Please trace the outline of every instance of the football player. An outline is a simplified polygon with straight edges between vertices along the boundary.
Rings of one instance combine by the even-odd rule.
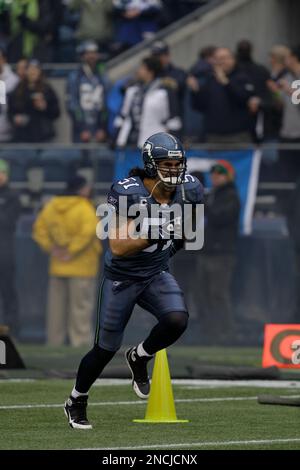
[[[75,385],[65,405],[65,413],[71,427],[79,429],[88,429],[92,427],[87,418],[86,413],[89,389],[121,346],[124,331],[136,303],[156,317],[157,322],[146,339],[125,352],[126,361],[132,375],[132,385],[137,396],[143,399],[148,399],[150,388],[147,365],[157,352],[173,344],[184,333],[188,323],[188,313],[182,291],[168,269],[169,258],[184,245],[184,240],[176,228],[174,219],[162,216],[154,219],[148,216],[146,224],[140,224],[139,237],[130,237],[129,228],[133,218],[128,215],[130,207],[134,205],[142,206],[149,215],[153,204],[167,211],[175,204],[179,205],[192,204],[194,208],[203,200],[203,187],[197,178],[186,174],[186,159],[183,147],[178,138],[166,133],[157,133],[149,138],[145,143],[142,150],[144,169],[133,169],[128,178],[113,184],[108,195],[108,200],[118,218],[118,226],[111,230],[109,237],[109,248],[105,257],[104,275],[98,296],[98,315],[94,346],[81,361]],[[128,212],[121,208],[121,197],[126,197]],[[119,232],[125,228],[125,236],[121,237]]]

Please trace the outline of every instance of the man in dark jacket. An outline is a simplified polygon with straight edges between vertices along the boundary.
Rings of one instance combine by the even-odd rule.
[[[254,86],[255,92],[255,96],[251,97],[248,103],[248,106],[253,117],[253,134],[256,139],[261,140],[270,138],[270,125],[278,113],[278,103],[268,87],[268,83],[271,78],[271,75],[268,69],[263,65],[255,62],[253,58],[253,46],[251,42],[247,40],[241,40],[237,45],[236,55],[237,63],[239,70],[249,77]]]
[[[251,42],[247,40],[241,40],[237,45],[236,56],[238,68],[245,73],[249,77],[255,88],[255,91],[258,97],[262,99],[268,99],[268,93],[267,82],[270,78],[270,73],[268,69],[263,65],[255,62],[253,58],[253,46]]]
[[[0,160],[0,294],[2,301],[5,323],[9,326],[12,333],[16,335],[18,332],[18,314],[17,295],[15,287],[15,271],[14,236],[16,224],[19,214],[20,209],[19,200],[16,194],[8,187],[9,169],[7,164],[4,160]]]
[[[251,131],[253,124],[248,107],[248,103],[251,97],[255,94],[253,85],[246,75],[237,68],[235,59],[231,51],[226,48],[218,48],[214,55],[213,73],[207,75],[201,83],[194,80],[189,85],[193,93],[191,99],[193,108],[202,112],[205,116],[207,141],[213,143],[223,143],[244,142],[251,141]]]
[[[201,292],[199,310],[203,325],[203,333],[208,341],[217,344],[222,344],[231,339],[234,333],[234,322],[230,296],[231,283],[235,265],[240,206],[239,197],[234,182],[234,169],[230,163],[224,160],[220,160],[212,167],[211,176],[213,187],[205,202],[205,210],[206,222],[203,254],[199,258],[198,267],[198,279]]]
[[[170,79],[170,86],[172,86],[171,80],[173,81],[176,89],[181,112],[181,117],[183,117],[183,110],[184,100],[186,85],[186,72],[172,63],[171,56],[168,44],[162,41],[156,41],[153,45],[151,49],[152,55],[158,59],[161,65],[162,69],[162,77]]]
[[[199,51],[199,55],[197,60],[192,66],[189,71],[189,77],[193,77],[200,80],[208,74],[212,74],[215,61],[214,57],[217,47],[212,45],[211,46],[207,46],[203,48]]]

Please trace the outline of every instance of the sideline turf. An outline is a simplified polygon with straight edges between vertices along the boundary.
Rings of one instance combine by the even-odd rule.
[[[92,431],[76,431],[68,427],[62,408],[24,409],[0,409],[0,449],[65,449],[111,447],[130,447],[160,444],[166,445],[172,443],[187,443],[187,446],[179,449],[202,449],[206,447],[191,446],[188,443],[206,442],[300,438],[299,420],[300,416],[300,409],[294,408],[258,405],[255,400],[240,401],[176,403],[178,417],[191,420],[189,424],[152,425],[132,423],[132,419],[144,417],[145,404],[123,405],[89,406],[89,417],[94,426]],[[0,384],[0,406],[22,404],[62,404],[73,384],[73,380],[38,380],[31,382],[10,382],[3,380]],[[275,392],[267,388],[261,389],[233,387],[227,388],[191,390],[177,384],[174,388],[174,398],[251,397],[261,393]],[[90,396],[91,402],[139,401],[128,384],[116,386],[98,386],[93,388]],[[249,445],[213,446],[206,448],[212,449],[300,449],[300,442]],[[299,389],[275,390],[279,394],[300,394]]]

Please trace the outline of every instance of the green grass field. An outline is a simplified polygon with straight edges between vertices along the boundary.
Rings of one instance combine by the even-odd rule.
[[[68,427],[61,404],[71,389],[72,382],[68,380],[40,380],[21,383],[7,382],[1,383],[1,406],[0,411],[1,433],[0,449],[58,449],[103,448],[187,449],[300,449],[299,408],[258,405],[254,397],[259,393],[267,391],[267,389],[229,387],[214,389],[192,389],[182,385],[174,385],[174,391],[178,417],[191,420],[184,424],[145,424],[133,423],[132,419],[144,417],[146,405],[134,395],[129,385],[94,386],[90,398],[89,416],[94,428],[90,431],[74,430]],[[291,390],[280,389],[276,392],[287,395],[292,394]],[[37,406],[31,409],[28,405]],[[179,401],[193,399],[187,402]]]
[[[144,418],[146,403],[136,397],[128,381],[119,385],[98,384],[92,388],[90,395],[89,417],[94,427],[91,431],[74,430],[69,427],[63,412],[63,403],[73,385],[73,380],[36,378],[28,381],[8,380],[0,380],[0,449],[81,449],[86,448],[127,449],[185,449],[300,449],[300,408],[294,407],[272,406],[259,405],[256,400],[257,394],[266,393],[285,395],[300,395],[298,374],[293,386],[287,387],[284,381],[281,388],[275,390],[267,387],[259,388],[249,385],[239,386],[232,383],[221,384],[192,382],[173,385],[178,418],[189,419],[189,423],[179,424],[141,424],[132,422],[136,418]],[[53,368],[63,368],[62,356],[68,356],[61,350],[55,352],[42,348],[37,360],[37,348],[25,347],[21,348],[26,362],[31,368],[21,374],[23,379],[30,375],[37,363],[49,366],[49,356]],[[259,358],[259,351],[245,350],[241,362],[241,351],[225,350],[222,355],[212,352],[215,358],[214,363],[220,358],[221,363],[234,364],[240,358],[239,363],[256,364]],[[189,353],[190,357],[199,352],[199,348],[187,351],[171,349],[172,362]],[[18,377],[18,373],[10,371],[6,378]],[[206,363],[212,362],[212,355],[207,352]],[[65,366],[75,368],[76,364],[70,360]],[[36,368],[34,373],[42,372]]]

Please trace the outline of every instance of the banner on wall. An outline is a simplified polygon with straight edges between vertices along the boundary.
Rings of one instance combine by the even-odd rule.
[[[252,233],[252,221],[257,191],[261,158],[261,151],[250,149],[248,150],[220,151],[209,151],[189,150],[186,152],[188,165],[188,173],[201,173],[203,177],[205,188],[210,189],[210,182],[209,173],[211,168],[217,160],[222,159],[228,160],[234,167],[236,172],[236,185],[238,190],[241,203],[240,228],[242,234],[248,235]],[[125,149],[116,151],[115,180],[120,180],[126,177],[131,169],[136,166],[141,167],[143,166],[140,150]]]

